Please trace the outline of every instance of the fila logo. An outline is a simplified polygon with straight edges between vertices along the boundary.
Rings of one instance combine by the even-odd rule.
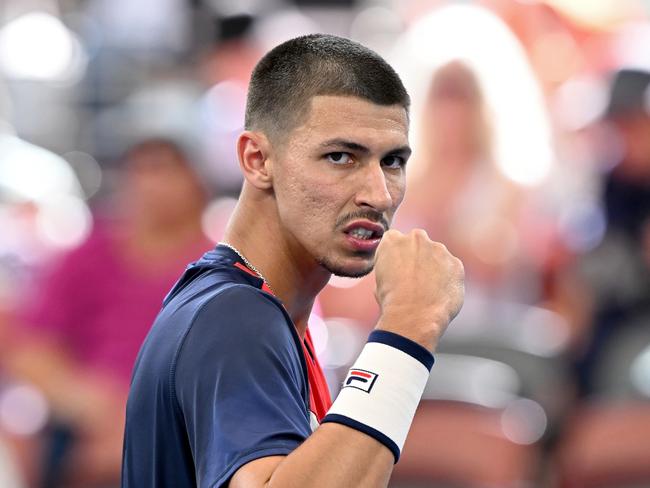
[[[360,369],[351,369],[348,374],[343,384],[343,388],[350,387],[358,389],[369,393],[378,377],[378,375],[369,371]]]

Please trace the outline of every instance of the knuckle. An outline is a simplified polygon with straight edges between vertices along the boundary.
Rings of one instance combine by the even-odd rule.
[[[429,239],[427,233],[423,229],[417,228],[412,230],[410,234],[417,239],[421,239],[425,238]]]
[[[396,237],[392,230],[391,232],[390,230],[386,232],[385,232],[382,237],[380,242],[380,246],[384,247],[387,244],[391,243]]]
[[[439,252],[444,253],[449,253],[447,248],[446,245],[440,242],[436,241],[432,241],[431,244],[432,244],[432,248]]]
[[[383,239],[394,240],[402,236],[401,232],[395,229],[389,229],[384,233],[382,237]]]

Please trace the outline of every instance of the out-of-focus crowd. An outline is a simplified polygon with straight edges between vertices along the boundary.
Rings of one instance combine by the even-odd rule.
[[[383,54],[400,73],[412,97],[410,141],[415,151],[407,169],[407,196],[392,225],[403,231],[420,226],[464,261],[467,277],[465,306],[439,345],[435,365],[391,487],[586,487],[633,488],[650,484],[650,5],[640,0],[578,2],[567,0],[486,0],[471,2],[364,0],[241,1],[175,0],[5,0],[0,6],[0,488],[112,487],[119,485],[124,406],[134,359],[166,293],[186,266],[219,241],[241,184],[233,145],[243,123],[246,86],[252,66],[268,48],[295,35],[325,31],[354,38]],[[310,326],[333,393],[379,315],[372,274],[360,280],[334,277],[320,296]]]

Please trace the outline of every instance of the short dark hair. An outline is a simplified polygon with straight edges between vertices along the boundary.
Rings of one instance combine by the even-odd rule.
[[[322,95],[352,96],[362,98],[380,105],[401,105],[408,112],[410,101],[407,91],[395,70],[378,54],[356,42],[348,39],[326,34],[313,34],[295,38],[276,46],[260,60],[253,71],[248,92],[245,121],[245,128],[249,130],[262,130],[274,136],[281,131],[288,132],[298,125],[312,97]]]

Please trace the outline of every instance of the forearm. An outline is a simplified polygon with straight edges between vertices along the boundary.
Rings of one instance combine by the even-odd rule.
[[[388,448],[371,437],[340,424],[327,423],[322,425],[299,447],[286,457],[264,458],[250,463],[254,469],[241,470],[231,479],[230,488],[274,488],[313,487],[322,488],[348,486],[367,488],[383,487],[387,486],[394,464],[394,457]]]
[[[267,484],[267,488],[286,487],[331,487],[352,486],[362,488],[386,487],[394,465],[394,457],[388,448],[370,436],[346,426],[334,423],[326,423],[319,427],[309,439],[282,462]]]
[[[304,444],[285,459],[277,458],[274,465],[271,461],[247,464],[242,470],[260,474],[258,478],[236,486],[238,488],[248,488],[284,486],[350,486],[373,487],[386,486],[393,465],[398,459],[433,362],[433,356],[420,345],[404,337],[385,331],[375,331],[370,336],[367,344],[348,374],[339,395],[316,431]],[[296,485],[285,483],[295,480]]]

